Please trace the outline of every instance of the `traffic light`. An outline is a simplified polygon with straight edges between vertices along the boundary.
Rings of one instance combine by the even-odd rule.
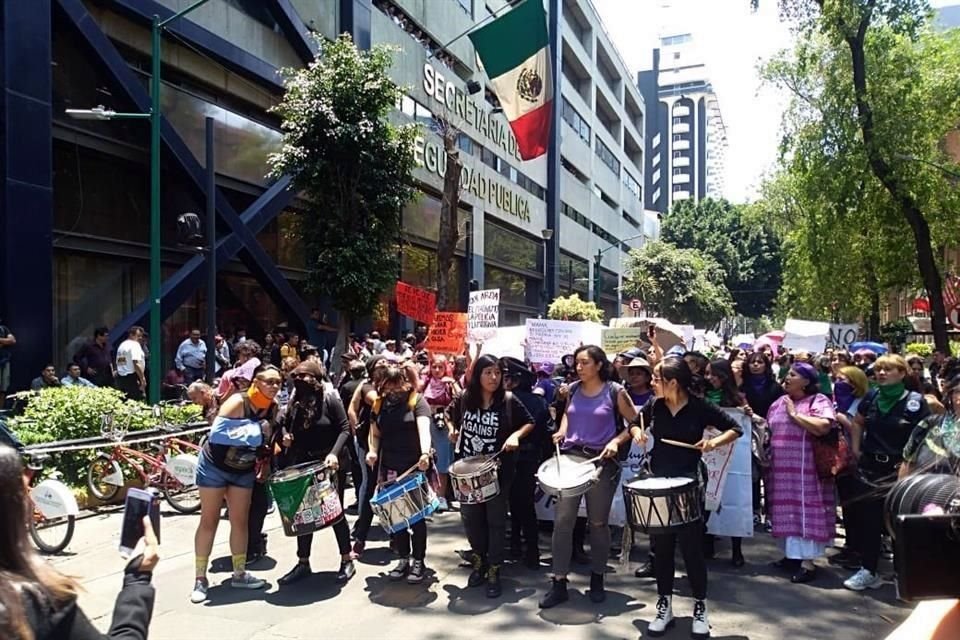
[[[600,304],[601,278],[601,261],[602,257],[600,253],[598,253],[595,260],[593,279],[593,301],[598,307]]]

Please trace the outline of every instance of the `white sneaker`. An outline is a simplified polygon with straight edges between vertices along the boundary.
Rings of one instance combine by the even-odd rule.
[[[231,580],[230,585],[232,588],[247,589],[253,590],[262,588],[266,585],[266,581],[254,576],[248,572],[245,572],[238,576],[235,574]]]
[[[705,639],[710,637],[710,628],[707,616],[707,610],[705,600],[695,600],[691,632],[691,637],[698,640]]]
[[[672,611],[672,596],[660,596],[656,604],[656,608],[657,612],[655,617],[648,626],[647,635],[651,637],[660,637],[671,627],[676,623]]]
[[[858,572],[844,582],[843,585],[848,589],[856,591],[862,591],[869,588],[876,589],[882,586],[883,582],[881,577],[862,567]]]
[[[207,599],[208,587],[208,581],[203,578],[197,578],[192,592],[190,598],[191,603],[198,604],[203,602]]]
[[[410,567],[410,562],[408,558],[400,558],[395,566],[390,571],[388,574],[388,578],[392,581],[397,581],[401,580],[409,573]]]

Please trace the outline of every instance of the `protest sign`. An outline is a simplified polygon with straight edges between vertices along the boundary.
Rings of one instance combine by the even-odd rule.
[[[423,323],[430,324],[436,311],[436,298],[435,293],[412,286],[398,280],[396,287],[396,295],[397,311],[401,314]]]
[[[721,488],[720,508],[711,513],[708,523],[708,532],[714,535],[738,537],[752,537],[754,529],[753,518],[753,495],[751,451],[751,439],[752,425],[751,418],[740,409],[726,408],[721,410],[743,427],[743,435],[731,444],[732,454],[728,464],[725,481],[720,480]]]
[[[527,331],[525,325],[506,327],[499,327],[494,330],[494,335],[483,342],[480,355],[490,354],[499,358],[506,357],[514,357],[521,360],[526,359],[525,348]]]
[[[632,327],[628,328],[606,328],[602,329],[601,347],[605,353],[612,357],[616,355],[637,346],[637,341],[646,336],[645,330],[639,327]]]
[[[849,349],[850,345],[858,340],[859,334],[859,326],[856,324],[845,324],[831,323],[829,327],[829,333],[827,339],[827,346],[837,349]]]
[[[486,341],[493,337],[499,324],[499,311],[500,289],[489,289],[470,292],[468,307],[468,340],[473,343]]]
[[[463,352],[467,333],[467,314],[456,312],[435,312],[433,322],[430,327],[425,346],[430,353],[437,354],[459,354]]]
[[[706,507],[707,511],[715,511],[720,504],[734,449],[733,443],[717,448],[703,454],[702,458],[707,467],[708,472],[707,483],[705,493]],[[713,428],[706,428],[703,433],[703,438],[707,439],[719,436],[720,432]]]
[[[597,323],[538,319],[526,319],[527,335],[527,350],[530,361],[534,363],[559,363],[564,355],[573,353],[579,346],[592,344],[599,345],[601,341],[601,332],[603,327]]]
[[[824,351],[830,327],[829,323],[823,322],[788,319],[784,326],[785,335],[782,344],[784,348],[796,351],[806,351],[812,353],[820,353]]]

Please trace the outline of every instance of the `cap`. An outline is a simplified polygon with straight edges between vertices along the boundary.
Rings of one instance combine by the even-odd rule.
[[[634,368],[641,368],[645,370],[649,373],[652,373],[652,368],[650,364],[647,360],[643,358],[637,357],[628,362],[626,366],[627,369]]]
[[[540,365],[536,369],[537,373],[543,373],[549,376],[554,374],[555,368],[554,364],[550,363],[545,363]]]
[[[633,359],[640,358],[645,355],[644,350],[638,347],[633,347],[617,355],[621,357],[631,362]]]
[[[503,372],[509,375],[518,375],[524,373],[529,373],[529,370],[523,361],[514,357],[504,357],[500,359],[500,366]]]

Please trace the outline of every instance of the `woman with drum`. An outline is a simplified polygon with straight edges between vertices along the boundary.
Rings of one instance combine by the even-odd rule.
[[[411,394],[417,393],[406,368],[417,366],[410,362],[404,368],[390,364],[382,371],[371,421],[366,462],[373,469],[377,484],[393,480],[413,467],[425,472],[429,469],[431,460],[431,413],[428,403],[421,397],[417,397],[415,403],[411,403]],[[387,576],[390,580],[399,581],[406,576],[408,584],[420,584],[424,578],[427,529],[425,520],[419,520],[410,527],[391,534],[391,542],[401,558]]]
[[[283,380],[278,368],[267,365],[255,372],[253,383],[247,393],[233,395],[223,403],[200,455],[197,468],[197,482],[201,503],[201,514],[195,538],[195,557],[196,579],[190,600],[195,604],[206,600],[209,583],[206,576],[209,559],[220,518],[221,506],[225,497],[228,506],[230,525],[230,544],[233,573],[230,587],[246,589],[259,589],[266,585],[264,580],[255,577],[245,571],[249,513],[252,492],[256,479],[255,468],[259,447],[270,440],[277,409],[275,399]]]
[[[448,375],[448,361],[445,355],[437,354],[431,358],[429,367],[420,381],[420,391],[430,407],[434,417],[434,427],[431,431],[433,448],[436,453],[435,465],[438,477],[438,489],[440,505],[438,512],[446,511],[448,507],[446,499],[448,484],[448,474],[453,456],[453,446],[449,440],[443,413],[460,389],[454,378]]]
[[[552,541],[553,573],[551,587],[538,605],[542,608],[550,608],[568,600],[567,583],[573,540],[573,530],[582,497],[586,495],[586,503],[592,567],[590,594],[591,601],[599,603],[605,599],[604,578],[611,542],[611,536],[608,522],[615,490],[619,490],[620,469],[616,459],[629,438],[623,419],[632,421],[637,414],[633,402],[625,389],[610,380],[612,368],[604,352],[597,345],[581,346],[574,354],[574,361],[579,380],[569,386],[568,401],[558,432],[552,438],[563,451],[565,464],[556,458],[558,481],[563,481],[564,468],[575,469],[576,463],[591,464],[593,460],[601,460],[596,482],[583,494],[558,498],[556,504]]]
[[[281,442],[283,451],[279,458],[279,465],[283,469],[298,465],[323,462],[330,471],[336,474],[336,489],[342,506],[347,466],[341,464],[341,457],[346,453],[345,446],[351,435],[348,421],[339,393],[323,384],[324,372],[319,362],[307,359],[293,370],[294,394],[291,400],[278,416],[277,427],[282,433]],[[293,584],[311,575],[310,560],[313,532],[297,536],[297,550],[298,564],[278,580],[279,585]],[[345,583],[355,575],[355,568],[351,559],[350,534],[346,519],[342,517],[332,525],[342,559],[336,581]]]
[[[705,466],[702,462],[702,454],[732,442],[742,435],[741,427],[718,408],[693,394],[694,376],[685,360],[678,357],[667,357],[655,366],[652,384],[658,397],[642,411],[644,423],[649,426],[654,438],[654,446],[650,454],[650,469],[655,478],[688,478],[699,484],[705,480]],[[698,519],[675,528],[669,533],[650,535],[657,554],[654,566],[659,597],[656,606],[656,616],[649,624],[647,634],[659,638],[674,622],[672,604],[675,546],[679,543],[695,601],[693,613],[692,638],[708,638],[710,633],[706,607],[707,585],[707,569],[703,553],[703,525]],[[647,435],[635,421],[630,427],[630,434],[639,444],[645,444]],[[708,426],[723,432],[713,439],[704,439],[703,432]]]
[[[457,462],[450,470],[457,488],[469,483],[474,495],[460,493],[461,517],[473,554],[473,570],[468,580],[468,586],[472,587],[487,583],[486,596],[492,598],[501,596],[500,570],[505,558],[505,545],[507,506],[516,469],[516,456],[512,453],[520,447],[520,440],[533,430],[533,418],[518,397],[505,391],[500,363],[496,357],[486,354],[475,360],[465,391],[450,405],[447,414],[450,440],[456,444],[455,455]],[[474,477],[490,475],[491,456],[499,457],[499,469],[496,474],[498,491],[494,494],[489,485],[479,487],[473,486]]]

